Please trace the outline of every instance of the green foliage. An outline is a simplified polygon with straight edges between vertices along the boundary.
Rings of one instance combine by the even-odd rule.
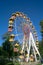
[[[14,65],[13,62],[10,61],[3,57],[4,58],[0,58],[0,65]]]
[[[40,22],[41,32],[40,30],[42,38],[43,41],[43,20],[41,20]]]
[[[39,49],[42,59],[43,57],[43,45],[42,41],[40,41],[39,45]]]
[[[14,65],[13,62],[9,62],[7,63],[5,64],[7,65]]]
[[[43,20],[40,21],[40,26],[43,27]]]
[[[43,65],[40,63],[36,64],[39,65]]]
[[[6,32],[5,35],[4,33],[2,39],[4,40],[9,39],[10,35],[10,32]]]
[[[1,45],[0,48],[0,56],[2,56],[3,51]]]
[[[14,64],[15,65],[20,65],[20,63],[16,60]]]
[[[4,42],[2,43],[2,47],[0,47],[0,65],[16,65],[20,65],[19,62],[16,62],[13,64],[13,60],[12,59],[14,58],[12,57],[18,56],[19,53],[14,53],[13,48],[13,43],[9,42],[9,38],[10,34],[9,33],[5,33],[7,34],[4,34],[3,38]],[[15,41],[14,44],[16,43],[20,44],[19,43],[18,41]],[[21,49],[19,45],[18,49],[20,50]],[[10,62],[10,58],[12,61],[12,62]]]
[[[39,48],[40,53],[43,59],[43,20],[41,20],[40,23],[41,30],[39,31],[41,32],[42,40],[40,41]]]
[[[0,65],[6,65],[7,61],[4,57],[0,57]]]
[[[3,46],[3,54],[5,57],[9,57],[9,58],[13,56],[13,47],[11,43],[10,44],[9,40],[5,40],[5,41],[2,46]]]

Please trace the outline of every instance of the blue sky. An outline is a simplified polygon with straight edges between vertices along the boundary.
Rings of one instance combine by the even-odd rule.
[[[0,0],[0,45],[2,45],[3,40],[1,39],[3,34],[8,31],[8,23],[10,16],[11,18],[12,13],[15,13],[17,11],[22,12],[28,16],[31,20],[33,24],[34,25],[36,30],[37,30],[38,38],[40,41],[41,37],[40,31],[40,27],[39,24],[41,19],[42,21],[43,17],[43,0]]]

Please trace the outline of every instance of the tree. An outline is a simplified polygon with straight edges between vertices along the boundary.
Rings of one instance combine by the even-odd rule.
[[[43,57],[43,48],[42,41],[40,41],[39,44],[39,51],[41,55],[42,59]]]
[[[9,58],[9,59],[13,57],[13,47],[11,43],[12,42],[9,42],[8,38],[7,41],[6,39],[4,43],[3,41],[2,47],[3,45],[3,50],[4,56]]]
[[[2,51],[2,46],[0,46],[0,56],[2,56],[3,50]]]
[[[43,20],[41,20],[40,23],[41,30],[42,42],[43,40]]]
[[[9,43],[10,33],[8,32],[4,34],[2,38],[4,41],[2,44],[3,48],[3,52],[5,57],[9,57],[9,60],[11,56],[12,58],[13,54],[13,45],[10,41]]]
[[[39,50],[42,57],[43,59],[43,20],[41,20],[40,23],[41,30],[40,30],[42,38],[42,39],[39,44]]]
[[[2,39],[4,40],[9,39],[10,35],[10,32],[5,32],[7,33],[3,34]]]

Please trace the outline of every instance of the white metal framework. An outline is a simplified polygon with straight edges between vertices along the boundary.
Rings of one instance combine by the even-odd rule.
[[[13,34],[11,34],[10,39],[9,40],[10,42],[13,42],[14,41],[14,36],[20,36],[21,35],[21,37],[19,39],[22,38],[21,42],[22,42],[22,52],[25,55],[25,51],[27,52],[26,61],[28,62],[30,60],[30,57],[34,58],[36,62],[37,61],[37,54],[39,56],[40,59],[40,54],[38,50],[38,45],[39,43],[38,43],[38,37],[35,29],[31,21],[30,21],[30,18],[26,17],[26,15],[23,14],[24,13],[16,12],[16,13],[12,14],[11,18],[9,20],[8,32],[12,33],[13,30],[14,30],[14,27],[16,31],[16,35]],[[18,20],[19,19],[21,22],[18,22],[16,23],[16,20]],[[22,21],[22,18],[23,18],[23,21]],[[14,23],[16,24],[14,25]],[[18,18],[18,19],[15,18]],[[21,19],[20,18],[21,17]],[[19,25],[19,24],[21,24]],[[14,21],[15,21],[15,22]],[[19,31],[19,32],[18,32]]]

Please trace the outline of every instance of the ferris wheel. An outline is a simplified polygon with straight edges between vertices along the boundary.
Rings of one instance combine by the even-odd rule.
[[[31,18],[29,18],[24,14],[20,12],[16,12],[15,14],[14,12],[9,20],[8,32],[10,32],[11,33],[9,41],[12,42],[15,40],[18,40],[22,45],[22,53],[24,53],[24,51],[27,51],[27,59],[26,57],[27,63],[29,59],[30,61],[30,53],[31,47],[32,45],[33,52],[31,54],[32,56],[33,54],[36,62],[37,60],[36,54],[38,54],[40,58],[40,54],[38,50],[38,45],[39,45],[37,33],[34,26],[33,25],[30,19]],[[15,37],[15,38],[14,39],[14,37]]]

